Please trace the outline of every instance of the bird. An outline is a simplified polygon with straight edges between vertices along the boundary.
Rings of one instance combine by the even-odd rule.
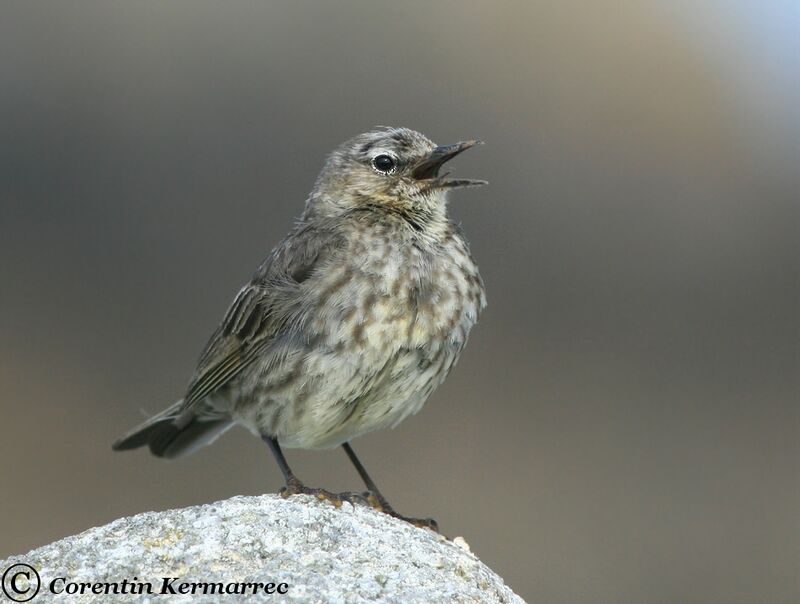
[[[112,445],[117,452],[145,446],[157,457],[178,458],[212,442],[235,424],[244,427],[267,443],[285,479],[282,496],[308,494],[341,506],[342,501],[365,504],[421,527],[439,530],[434,519],[406,517],[396,512],[376,486],[349,443],[359,435],[394,426],[420,410],[433,391],[444,381],[462,354],[470,332],[486,305],[485,287],[460,225],[448,216],[448,196],[452,190],[489,184],[483,180],[451,178],[440,170],[447,161],[483,142],[472,140],[439,146],[422,134],[409,128],[380,126],[344,142],[327,157],[292,231],[269,253],[249,282],[241,288],[202,352],[183,398],[129,431]],[[291,470],[282,448],[327,449],[341,446],[368,489],[362,493],[338,493],[306,486]]]

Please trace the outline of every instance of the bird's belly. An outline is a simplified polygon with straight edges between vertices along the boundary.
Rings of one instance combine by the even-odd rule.
[[[410,352],[400,352],[392,359],[373,365],[368,362],[344,364],[339,358],[327,358],[323,355],[309,360],[307,374],[316,376],[313,386],[299,398],[285,402],[287,412],[277,429],[278,436],[282,444],[290,447],[319,448],[336,446],[358,436],[375,430],[392,427],[409,415],[419,410],[432,391],[440,383],[440,371],[431,367],[422,371],[418,365],[418,355]]]
[[[396,272],[396,279],[358,279],[326,300],[324,306],[317,307],[301,341],[308,342],[286,353],[279,369],[273,365],[251,381],[252,386],[236,407],[235,417],[253,431],[277,437],[283,446],[306,448],[332,447],[371,431],[394,426],[409,415],[417,412],[432,392],[444,379],[457,360],[483,303],[482,290],[471,292],[468,273],[440,281],[416,279],[412,281]]]
[[[296,350],[289,355],[280,371],[270,370],[270,375],[255,379],[236,405],[235,417],[254,432],[276,436],[285,447],[314,448],[333,447],[365,433],[380,429],[393,427],[409,415],[417,412],[454,365],[463,347],[463,340],[430,336],[422,347],[408,347],[407,342],[416,340],[413,327],[404,322],[370,332],[365,328],[363,340],[358,343],[350,341],[347,345],[319,346],[309,350]]]

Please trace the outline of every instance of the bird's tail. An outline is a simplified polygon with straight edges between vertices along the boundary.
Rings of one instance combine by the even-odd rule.
[[[137,426],[117,440],[112,446],[113,450],[119,451],[135,449],[148,444],[152,453],[158,457],[175,458],[188,454],[203,446],[212,442],[234,424],[230,418],[211,417],[205,418],[194,413],[188,415],[180,413],[183,401],[179,400],[168,408]]]

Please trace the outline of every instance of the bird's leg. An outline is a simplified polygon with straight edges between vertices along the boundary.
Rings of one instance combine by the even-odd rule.
[[[408,522],[416,526],[433,530],[438,533],[438,525],[434,519],[430,518],[412,518],[404,516],[396,512],[381,493],[376,485],[367,472],[365,468],[356,455],[350,444],[346,442],[342,446],[348,457],[363,481],[368,490],[365,494],[368,503],[374,508],[397,518]]]
[[[262,439],[268,444],[279,467],[285,479],[286,486],[281,489],[280,493],[282,497],[288,497],[292,495],[305,494],[313,496],[321,500],[326,500],[332,503],[337,507],[341,506],[342,502],[346,501],[352,504],[366,502],[366,500],[361,494],[345,492],[336,494],[321,488],[310,488],[305,486],[294,474],[289,466],[278,442],[275,438],[264,435],[262,435]]]

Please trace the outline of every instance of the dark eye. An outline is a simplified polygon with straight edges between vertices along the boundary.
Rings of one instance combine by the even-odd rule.
[[[381,154],[374,157],[372,161],[372,164],[375,170],[384,174],[388,174],[394,171],[396,167],[396,163],[394,158],[387,154]]]

